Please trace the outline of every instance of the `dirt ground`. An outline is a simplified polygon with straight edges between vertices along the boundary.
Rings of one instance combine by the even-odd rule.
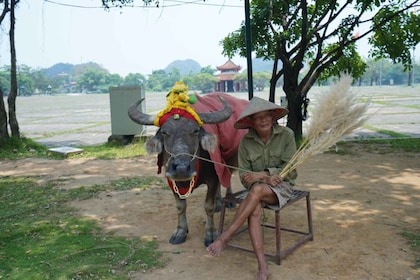
[[[406,231],[420,233],[420,154],[402,153],[383,154],[355,149],[353,154],[324,154],[316,156],[304,163],[299,169],[298,188],[311,191],[314,228],[314,241],[307,243],[285,259],[280,266],[270,261],[271,279],[398,279],[409,280],[420,279],[420,270],[414,268],[416,257],[409,244],[399,233]],[[164,268],[145,272],[139,271],[132,274],[133,279],[171,280],[180,279],[255,279],[257,268],[254,254],[227,247],[219,258],[210,257],[204,247],[203,240],[205,216],[203,204],[206,187],[200,187],[188,199],[189,238],[182,245],[171,245],[168,240],[176,226],[177,217],[174,200],[170,191],[160,186],[151,186],[146,190],[135,190],[103,193],[93,199],[72,203],[83,215],[98,221],[105,231],[124,236],[134,236],[157,239],[168,263]],[[67,188],[107,183],[117,178],[133,176],[158,176],[155,157],[146,156],[142,158],[117,160],[66,159],[61,161],[44,159],[28,159],[0,162],[0,176],[39,176],[39,182],[60,179],[63,183],[62,187]],[[297,204],[282,210],[282,221],[288,226],[305,227],[305,204]],[[234,191],[241,188],[235,175],[233,179]],[[227,219],[231,218],[235,210],[229,209]],[[242,237],[245,243],[250,243],[245,233]],[[216,214],[216,223],[220,215]]]

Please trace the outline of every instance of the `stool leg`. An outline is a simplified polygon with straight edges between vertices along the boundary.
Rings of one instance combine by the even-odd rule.
[[[219,225],[218,231],[219,235],[223,232],[224,222],[225,215],[226,209],[226,203],[227,203],[223,198],[222,202],[222,206],[220,214]]]
[[[276,248],[275,261],[277,265],[280,265],[281,263],[281,237],[280,218],[280,210],[276,210],[275,213],[275,226],[276,244]]]
[[[312,241],[314,240],[313,233],[313,227],[312,216],[311,205],[310,198],[310,194],[309,191],[306,197],[307,212],[308,228],[309,233],[311,236],[310,240]]]

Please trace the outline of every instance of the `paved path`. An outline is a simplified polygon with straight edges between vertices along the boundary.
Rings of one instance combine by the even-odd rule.
[[[18,120],[22,134],[50,147],[95,145],[107,142],[112,133],[111,128],[111,114],[109,94],[69,94],[67,95],[18,97],[17,102]],[[370,110],[371,116],[367,123],[367,127],[358,130],[346,139],[382,139],[395,137],[387,133],[380,133],[380,131],[394,132],[409,137],[420,138],[420,87],[373,87],[353,88],[363,96],[372,98],[373,105]],[[146,113],[155,113],[162,109],[165,104],[165,93],[146,93]],[[326,88],[314,87],[309,94],[309,98],[313,99],[316,93]],[[152,135],[157,129],[153,127],[149,127],[143,133]],[[238,97],[247,99],[247,93],[234,93]],[[255,96],[266,98],[267,93],[256,92]]]

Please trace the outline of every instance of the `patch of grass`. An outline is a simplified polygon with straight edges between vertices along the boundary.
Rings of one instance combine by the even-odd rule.
[[[112,142],[94,146],[86,146],[78,147],[83,149],[83,153],[79,154],[69,155],[68,158],[89,158],[106,159],[129,158],[146,155],[146,152],[144,148],[144,140],[139,140],[127,145],[124,145],[117,142]],[[10,137],[8,140],[0,139],[0,160],[5,159],[18,159],[36,157],[46,157],[54,159],[63,159],[64,157],[55,153],[48,152],[48,147],[37,143],[30,139],[22,137],[23,138]]]
[[[401,234],[409,243],[411,247],[415,254],[415,263],[414,267],[415,269],[419,269],[420,267],[420,233],[408,232],[402,232]]]
[[[0,138],[0,159],[13,159],[33,157],[45,157],[48,149],[44,146],[37,143],[30,139],[22,137],[23,138],[11,137],[7,139]]]
[[[332,147],[328,152],[330,153],[343,154],[355,154],[360,151],[367,152],[384,154],[389,153],[399,152],[399,151],[403,152],[420,153],[420,138],[409,138],[407,139],[394,139],[372,140],[346,141],[339,142],[336,146]]]
[[[144,141],[139,140],[130,144],[126,145],[121,144],[117,142],[108,142],[104,144],[93,146],[87,146],[79,147],[83,149],[83,153],[79,154],[75,154],[68,157],[70,158],[87,158],[85,157],[103,159],[130,158],[140,156],[147,154],[144,148]]]
[[[112,186],[114,190],[126,190],[131,189],[138,188],[141,190],[146,190],[148,186],[153,185],[163,185],[163,182],[161,178],[151,177],[131,177],[127,178],[123,178],[118,180],[111,181],[111,186]]]
[[[400,139],[404,138],[408,138],[412,137],[409,135],[398,133],[390,130],[380,129],[379,129],[373,126],[369,125],[364,125],[363,127],[373,131],[375,131],[381,134],[388,135],[392,137],[392,138],[396,138]]]
[[[54,187],[54,183],[43,186],[37,184],[34,178],[22,177],[6,177],[0,179],[0,197],[2,202],[0,206],[0,279],[129,279],[130,271],[146,271],[152,268],[164,266],[164,262],[155,242],[145,242],[137,238],[118,237],[111,234],[104,234],[94,221],[78,216],[73,208],[66,206],[68,202],[75,199],[84,199],[89,188],[62,190]],[[152,179],[143,180],[138,178],[127,180],[116,181],[110,186],[96,186],[94,193],[102,189],[120,189],[122,184],[127,188],[144,188],[150,183]]]
[[[408,152],[420,152],[420,139],[418,138],[414,138],[410,139],[390,140],[378,140],[378,143],[384,143],[388,144],[394,149],[401,149]]]
[[[145,190],[151,185],[159,185],[164,186],[163,182],[161,178],[151,177],[127,177],[116,180],[113,180],[109,186],[104,185],[82,186],[77,188],[73,188],[68,191],[68,197],[72,200],[84,200],[92,198],[97,196],[100,192],[113,190],[118,191],[128,190],[133,189]],[[54,181],[55,183],[58,181]]]
[[[37,137],[36,140],[55,136],[69,134],[73,133],[82,132],[88,129],[100,126],[109,124],[111,122],[107,121],[103,121],[105,122],[99,122],[79,128],[75,129],[61,131],[57,132],[58,131],[48,133],[44,133],[41,137]]]

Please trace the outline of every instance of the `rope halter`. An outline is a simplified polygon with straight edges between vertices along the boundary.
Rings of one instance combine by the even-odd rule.
[[[197,184],[197,179],[199,172],[199,162],[198,160],[195,167],[196,173],[196,175],[191,178],[190,181],[189,186],[186,192],[182,193],[181,192],[176,182],[176,181],[171,178],[167,177],[168,184],[175,194],[176,193],[179,197],[181,199],[187,199],[190,195]],[[176,157],[184,155],[191,156],[191,158],[190,162],[191,162],[197,158],[198,149],[199,145],[197,145],[197,147],[193,155],[192,155],[188,153],[183,153],[175,154],[168,151],[165,146],[165,151],[169,156],[167,160],[164,164],[164,165],[167,170],[168,166],[168,163],[170,159],[175,159]]]

